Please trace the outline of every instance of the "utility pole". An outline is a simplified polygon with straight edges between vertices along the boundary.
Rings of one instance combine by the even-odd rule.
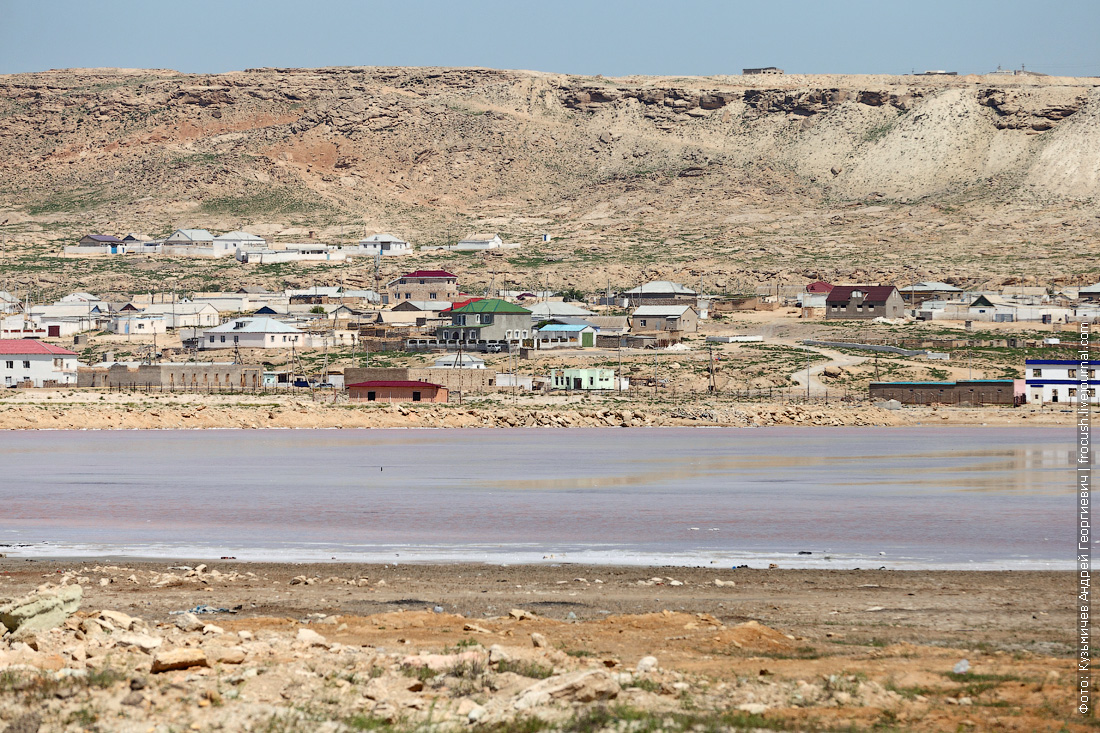
[[[618,337],[618,360],[617,383],[617,390],[621,395],[622,389],[622,352],[621,354],[623,336],[620,334]]]
[[[656,397],[658,390],[658,355],[655,345],[654,352],[654,392]]]
[[[810,397],[810,365],[809,352],[807,349],[806,354],[806,395],[808,401]]]

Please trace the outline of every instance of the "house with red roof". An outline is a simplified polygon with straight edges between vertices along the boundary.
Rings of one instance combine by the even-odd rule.
[[[77,380],[78,354],[63,348],[34,339],[0,339],[0,382],[6,387],[28,385],[36,387],[55,386],[66,384],[75,384]]]
[[[454,302],[460,299],[457,284],[457,276],[444,270],[417,270],[401,276],[389,282],[383,295],[383,304],[396,304],[406,300],[419,301],[437,300]]]
[[[843,286],[838,285],[833,288],[826,297],[825,319],[849,319],[900,318],[904,316],[904,302],[896,286],[847,285]]]
[[[807,285],[805,289],[807,293],[816,294],[828,294],[833,289],[833,285],[824,281],[818,280]]]

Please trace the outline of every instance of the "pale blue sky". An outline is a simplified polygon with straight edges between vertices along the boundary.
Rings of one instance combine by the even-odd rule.
[[[1100,75],[1100,0],[1069,0],[1040,3],[1033,0],[786,0],[639,0],[579,1],[471,0],[444,2],[437,0],[190,0],[0,0],[0,74],[75,67],[170,68],[187,72],[218,72],[263,66],[302,67],[357,65],[384,66],[479,66],[586,74],[698,75],[740,73],[741,67],[775,65],[791,73],[906,73],[934,68],[981,74],[1001,66],[1062,75]]]

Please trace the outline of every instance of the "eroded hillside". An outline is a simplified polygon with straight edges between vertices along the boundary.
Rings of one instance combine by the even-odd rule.
[[[753,281],[797,276],[880,279],[944,279],[971,284],[1031,280],[1094,281],[1100,186],[1100,80],[1029,76],[945,77],[813,76],[608,79],[485,69],[340,68],[307,70],[261,69],[212,76],[143,70],[56,71],[0,77],[0,231],[5,237],[6,282],[19,286],[54,281],[120,289],[144,288],[173,272],[180,286],[216,285],[219,278],[291,281],[304,273],[250,271],[230,264],[190,269],[166,262],[92,267],[41,257],[87,231],[167,233],[177,226],[243,227],[282,241],[302,240],[311,231],[328,242],[355,241],[365,232],[392,231],[419,244],[445,243],[482,229],[531,245],[508,256],[417,256],[462,271],[466,282],[530,282],[549,273],[558,284],[590,288],[662,276],[728,288]],[[333,279],[362,280],[370,264],[341,265]],[[534,244],[542,231],[555,237],[549,245]]]

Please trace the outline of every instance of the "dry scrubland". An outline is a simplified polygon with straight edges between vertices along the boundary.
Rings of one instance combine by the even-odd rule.
[[[386,277],[407,266],[444,266],[456,272],[471,293],[491,281],[530,287],[539,282],[588,290],[663,278],[703,285],[706,291],[738,290],[750,282],[807,278],[882,281],[946,280],[968,285],[1095,282],[1100,182],[1100,92],[1095,79],[1032,77],[797,76],[618,79],[482,69],[335,68],[314,70],[260,69],[217,75],[187,75],[165,70],[66,70],[0,77],[0,218],[2,287],[56,293],[77,288],[110,294],[168,287],[185,292],[251,284],[373,283],[369,262],[328,267],[265,266],[122,258],[80,262],[53,257],[61,245],[89,231],[166,233],[180,224],[222,230],[244,227],[281,241],[301,240],[312,230],[325,241],[354,241],[366,231],[390,230],[419,244],[447,243],[476,230],[495,230],[528,246],[506,255],[422,255],[386,266]],[[552,232],[551,244],[535,243],[535,234]]]
[[[0,692],[0,722],[18,731],[132,731],[240,730],[282,732],[379,730],[574,731],[622,730],[973,731],[1087,731],[1096,726],[1072,713],[1071,610],[1064,601],[1067,574],[615,568],[560,565],[513,568],[487,565],[415,566],[212,564],[30,562],[0,559],[0,593],[15,596],[47,582],[83,587],[82,608],[60,628],[1,643]],[[241,609],[237,614],[172,615],[200,604]],[[961,675],[951,671],[965,657],[971,668]]]

